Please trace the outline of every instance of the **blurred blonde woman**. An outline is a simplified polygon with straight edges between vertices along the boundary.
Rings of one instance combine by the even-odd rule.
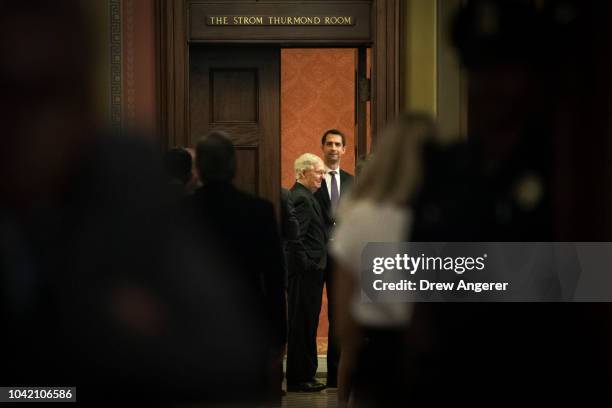
[[[381,136],[371,158],[364,167],[348,199],[339,213],[343,214],[330,249],[338,262],[336,272],[337,291],[336,295],[338,315],[337,326],[342,352],[340,360],[338,397],[340,406],[354,405],[359,406],[391,406],[393,395],[398,392],[402,374],[399,352],[402,347],[403,334],[410,321],[412,309],[410,305],[399,303],[361,303],[359,281],[361,251],[368,242],[401,242],[407,239],[412,223],[411,206],[422,179],[422,147],[425,141],[435,139],[436,132],[433,120],[428,115],[417,113],[408,113],[400,116]]]

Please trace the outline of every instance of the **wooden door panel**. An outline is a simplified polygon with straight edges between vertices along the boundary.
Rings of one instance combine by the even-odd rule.
[[[210,75],[211,93],[212,123],[216,124],[220,124],[229,122],[234,123],[251,123],[256,124],[258,121],[258,91],[257,70],[249,70],[211,69]]]
[[[241,147],[236,149],[237,167],[237,174],[234,180],[234,184],[241,190],[249,192],[253,194],[257,194],[258,188],[258,182],[257,171],[259,163],[258,162],[258,153],[256,148]]]
[[[198,139],[214,129],[228,132],[237,151],[237,173],[234,183],[240,188],[258,195],[276,203],[280,193],[280,115],[279,111],[280,49],[275,47],[220,47],[195,45],[190,48],[189,115],[190,144],[196,144]]]

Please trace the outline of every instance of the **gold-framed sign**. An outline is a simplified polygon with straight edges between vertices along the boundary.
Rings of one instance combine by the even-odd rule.
[[[339,1],[331,0],[307,2],[295,1],[277,1],[269,0],[254,2],[239,1],[197,0],[189,3],[188,13],[189,19],[189,42],[196,43],[202,42],[209,43],[221,42],[262,43],[274,42],[279,40],[310,43],[335,41],[337,43],[362,44],[371,42],[371,24],[372,2],[367,0],[345,0]]]
[[[262,16],[244,16],[214,15],[206,17],[206,23],[210,26],[351,26],[355,25],[355,16],[274,16],[270,15]]]

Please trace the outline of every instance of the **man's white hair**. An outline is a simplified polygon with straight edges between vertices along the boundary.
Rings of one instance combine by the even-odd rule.
[[[323,163],[322,159],[316,155],[311,153],[304,153],[296,159],[294,164],[295,176],[297,180],[303,175],[304,171],[314,168],[316,163]]]

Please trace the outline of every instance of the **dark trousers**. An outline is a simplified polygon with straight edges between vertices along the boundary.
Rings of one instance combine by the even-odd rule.
[[[332,258],[328,256],[327,266],[324,275],[324,280],[326,287],[327,294],[328,316],[329,325],[328,338],[327,365],[327,386],[332,387],[337,387],[337,381],[338,367],[340,355],[340,348],[337,340],[335,336],[335,304],[333,280],[334,263]]]
[[[318,366],[316,337],[322,298],[323,282],[323,270],[312,270],[311,271],[299,272],[289,277],[289,322],[286,375],[288,385],[313,380]]]

